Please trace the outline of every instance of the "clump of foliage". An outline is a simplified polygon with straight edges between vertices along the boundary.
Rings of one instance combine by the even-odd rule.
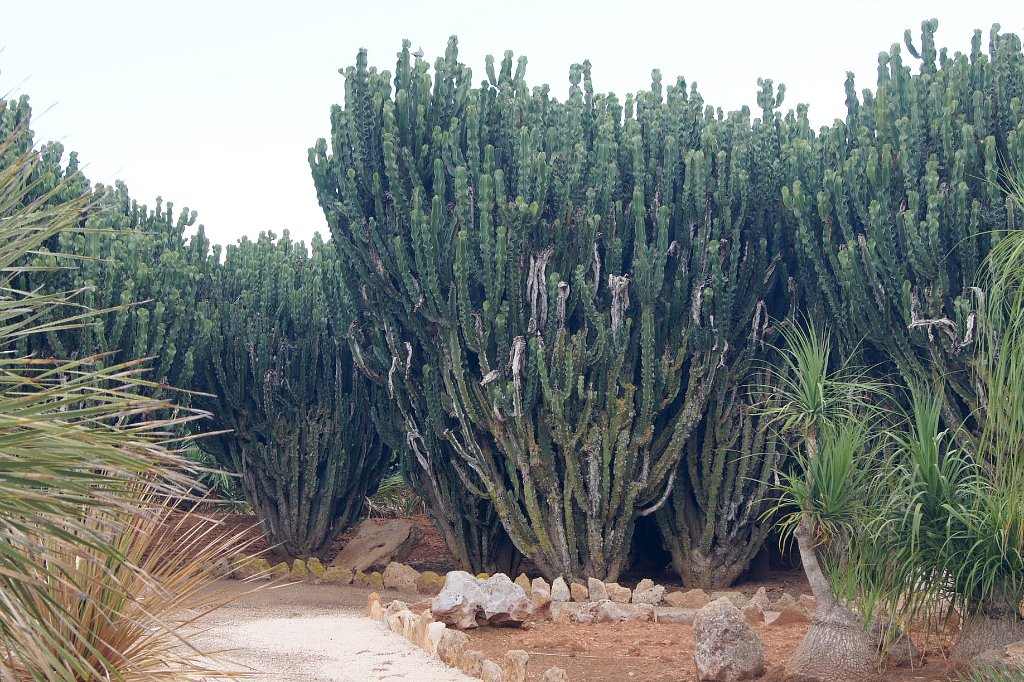
[[[80,217],[89,212],[91,195],[79,191],[81,178],[71,170],[58,180],[48,172],[47,149],[38,154],[31,145],[26,102],[0,102],[0,350],[0,571],[0,678],[7,680],[141,680],[228,677],[187,642],[186,627],[194,617],[181,614],[208,610],[221,599],[207,590],[214,565],[245,548],[236,537],[202,538],[213,530],[200,522],[191,533],[158,535],[175,503],[192,488],[184,459],[165,447],[165,442],[191,415],[154,396],[158,385],[144,379],[139,361],[114,362],[84,353],[73,359],[51,359],[44,355],[26,356],[19,351],[32,336],[66,332],[99,321],[95,314],[67,292],[26,291],[16,285],[36,267],[26,264],[40,247],[80,229]]]
[[[401,472],[395,472],[382,479],[375,493],[367,498],[367,511],[370,516],[405,518],[425,513],[426,509],[423,501],[415,492],[405,479]]]

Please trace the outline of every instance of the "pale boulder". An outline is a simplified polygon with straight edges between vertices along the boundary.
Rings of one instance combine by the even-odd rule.
[[[660,585],[656,585],[651,579],[643,579],[637,585],[632,594],[632,602],[635,604],[643,604],[658,605],[664,600],[665,594],[665,588]]]
[[[531,583],[531,589],[530,596],[532,613],[537,614],[539,613],[552,602],[551,591],[551,586],[541,577],[537,577]]]
[[[452,571],[447,574],[445,588],[431,601],[431,612],[436,619],[458,629],[474,628],[484,624],[522,624],[530,614],[530,602],[522,588],[511,581],[506,575],[498,573],[485,580],[481,580],[463,571]]]
[[[379,570],[383,569],[392,561],[400,562],[405,561],[423,536],[423,532],[410,521],[402,519],[366,519],[360,524],[354,537],[349,540],[332,562],[330,566],[337,566],[354,572]]]
[[[511,650],[506,652],[502,666],[504,677],[504,682],[526,682],[527,670],[530,656],[525,650]]]
[[[627,604],[630,603],[632,596],[632,590],[627,587],[621,586],[617,583],[605,583],[605,587],[607,592],[608,598],[617,603]]]
[[[569,677],[564,669],[556,667],[549,667],[543,674],[540,679],[540,682],[569,682]]]
[[[481,650],[465,649],[460,658],[459,667],[467,676],[480,678],[483,665],[486,659],[484,654]]]
[[[667,595],[664,600],[669,606],[680,608],[697,609],[701,608],[707,605],[710,601],[707,594],[704,590],[698,588],[685,591],[676,591]]]
[[[595,603],[591,610],[594,620],[599,623],[622,622],[629,620],[629,616],[620,605],[606,599]]]
[[[501,666],[490,659],[485,659],[482,664],[480,678],[484,682],[505,682],[505,677],[504,672]]]
[[[588,588],[580,583],[574,582],[570,584],[570,593],[573,601],[578,602],[586,602],[591,601]]]
[[[446,628],[439,639],[436,651],[439,659],[447,665],[453,667],[458,667],[463,653],[469,643],[469,637],[462,631]]]
[[[571,601],[571,592],[563,577],[556,577],[551,585],[550,594],[551,600],[557,602],[567,602]]]
[[[392,589],[403,592],[412,593],[417,592],[417,581],[421,574],[413,568],[404,564],[393,561],[388,564],[383,573],[383,581],[385,589]]]
[[[693,624],[694,646],[694,658],[699,680],[707,682],[737,682],[756,678],[765,672],[764,649],[756,634],[739,610],[726,596],[709,604],[698,611]]]

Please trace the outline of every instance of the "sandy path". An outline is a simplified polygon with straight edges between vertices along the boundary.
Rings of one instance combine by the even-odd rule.
[[[245,595],[203,619],[200,624],[206,630],[192,639],[206,650],[228,650],[223,656],[234,664],[231,669],[250,669],[255,674],[246,679],[313,682],[359,682],[381,680],[413,680],[425,682],[468,682],[473,679],[431,657],[404,638],[389,631],[379,624],[364,617],[367,590],[332,586],[297,585],[268,589]],[[225,581],[217,587],[241,591],[241,583]]]

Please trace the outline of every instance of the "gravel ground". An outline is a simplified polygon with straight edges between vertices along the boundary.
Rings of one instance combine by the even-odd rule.
[[[405,639],[364,616],[369,589],[304,584],[266,588],[241,597],[203,618],[198,625],[204,630],[191,639],[205,651],[223,650],[222,658],[230,664],[218,662],[219,669],[250,670],[249,679],[264,681],[357,682],[384,680],[415,680],[419,682],[468,682],[473,679],[431,657]],[[216,589],[243,592],[250,586],[234,581],[221,581]],[[385,600],[399,596],[386,594]]]

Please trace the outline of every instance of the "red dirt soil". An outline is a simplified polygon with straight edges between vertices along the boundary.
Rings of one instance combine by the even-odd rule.
[[[626,680],[641,682],[696,681],[697,676],[692,657],[693,631],[691,625],[625,622],[606,624],[555,623],[543,621],[530,624],[529,629],[486,627],[468,631],[470,648],[481,649],[488,658],[499,662],[507,650],[522,649],[530,654],[527,680],[537,682],[548,667],[562,667],[573,682],[619,682]],[[767,674],[759,679],[763,682],[781,681],[784,664],[798,646],[806,631],[806,625],[793,624],[781,626],[759,626],[755,628],[765,648]],[[923,666],[915,669],[885,670],[871,682],[947,682],[955,678],[951,667],[942,657],[939,651],[930,651]]]
[[[640,682],[688,681],[697,679],[692,657],[693,635],[691,625],[625,622],[609,624],[554,623],[543,619],[521,628],[485,627],[467,632],[471,639],[470,647],[482,650],[488,658],[498,662],[508,650],[521,649],[531,653],[528,680],[536,682],[547,668],[554,666],[564,668],[573,682],[619,682],[625,680]],[[765,647],[767,674],[760,679],[765,682],[776,682],[782,679],[782,667],[800,643],[807,625],[793,624],[781,626],[758,626],[757,633]],[[442,574],[453,567],[453,560],[439,534],[425,515],[410,518],[423,532],[424,537],[406,562],[419,570],[433,570]],[[955,669],[944,659],[941,646],[934,644],[927,647],[924,666],[913,669],[887,670],[873,679],[878,682],[948,682],[955,679]],[[749,597],[763,585],[772,601],[785,591],[795,596],[810,591],[801,570],[770,572],[764,579],[742,582],[730,589],[739,591]],[[258,523],[253,515],[211,513],[200,516],[219,520],[224,534],[242,534],[253,539],[252,554],[265,552],[268,546],[260,533]],[[350,527],[335,540],[325,559],[328,563],[356,532]],[[658,576],[670,591],[682,586]],[[623,580],[622,584],[633,588],[635,581]]]

